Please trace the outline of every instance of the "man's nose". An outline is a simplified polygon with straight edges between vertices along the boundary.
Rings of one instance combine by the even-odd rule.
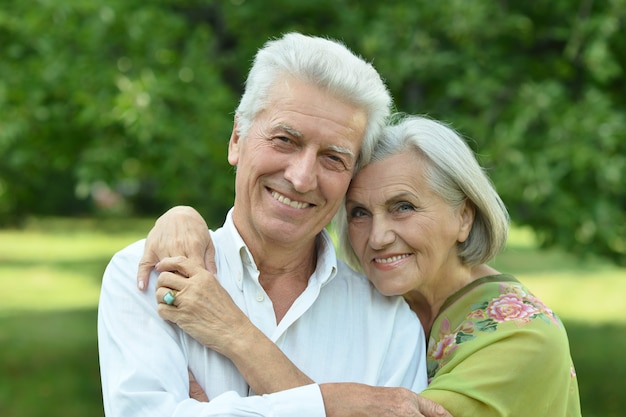
[[[285,178],[290,181],[296,191],[303,193],[311,191],[317,188],[318,162],[316,152],[305,150],[303,150],[296,155],[291,161],[285,173]]]

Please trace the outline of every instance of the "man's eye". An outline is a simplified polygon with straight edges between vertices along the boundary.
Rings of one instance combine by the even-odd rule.
[[[271,141],[276,148],[277,150],[286,151],[290,151],[294,149],[297,145],[297,144],[291,137],[285,136],[276,136],[272,137]]]
[[[342,171],[350,169],[345,159],[342,157],[338,155],[332,154],[330,154],[326,156],[328,163],[329,168]]]

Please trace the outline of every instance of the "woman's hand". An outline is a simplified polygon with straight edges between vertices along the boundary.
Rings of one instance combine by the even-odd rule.
[[[157,271],[161,272],[157,281],[156,297],[158,303],[158,313],[164,319],[176,324],[188,334],[205,346],[229,357],[238,353],[237,348],[245,350],[254,344],[253,338],[259,331],[252,324],[248,318],[235,304],[230,296],[217,280],[215,276],[209,272],[199,263],[183,256],[162,259],[156,266]],[[165,302],[168,292],[175,297],[171,305]]]
[[[174,256],[184,256],[197,263],[203,265],[212,273],[216,273],[214,258],[214,248],[208,230],[208,226],[202,217],[195,209],[185,206],[178,206],[170,209],[159,218],[148,235],[145,245],[144,254],[139,264],[137,279],[137,285],[140,290],[147,288],[150,273],[154,267],[161,259]]]
[[[184,257],[165,258],[157,264],[156,269],[161,273],[157,281],[156,297],[158,303],[158,312],[161,317],[176,324],[192,337],[205,346],[229,358],[234,364],[253,390],[257,395],[281,391],[314,382],[300,371],[268,337],[252,324],[248,317],[239,309],[230,296],[213,275],[196,262]],[[170,291],[175,298],[170,305],[166,303],[164,298]]]

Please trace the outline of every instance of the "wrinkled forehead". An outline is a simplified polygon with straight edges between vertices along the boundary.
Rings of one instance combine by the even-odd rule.
[[[367,118],[365,110],[360,106],[335,95],[328,91],[314,84],[294,78],[287,78],[276,83],[270,95],[268,104],[264,110],[257,114],[257,118],[264,116],[272,128],[281,128],[297,137],[313,139],[319,136],[337,137],[337,143],[333,145],[357,156],[360,151],[365,133]]]
[[[424,158],[419,157],[416,151],[402,151],[387,156],[381,159],[377,159],[364,166],[354,177],[347,192],[347,199],[365,199],[372,200],[380,198],[387,198],[390,194],[408,192],[418,192],[428,186],[425,176],[426,165]]]

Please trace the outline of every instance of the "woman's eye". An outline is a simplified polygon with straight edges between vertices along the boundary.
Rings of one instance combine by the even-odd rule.
[[[350,218],[358,218],[363,217],[367,215],[367,213],[364,209],[360,208],[354,208],[350,210],[349,215]]]
[[[415,207],[413,204],[406,202],[402,202],[404,203],[399,203],[396,207],[397,210],[401,212],[412,211],[416,210],[415,209]]]

